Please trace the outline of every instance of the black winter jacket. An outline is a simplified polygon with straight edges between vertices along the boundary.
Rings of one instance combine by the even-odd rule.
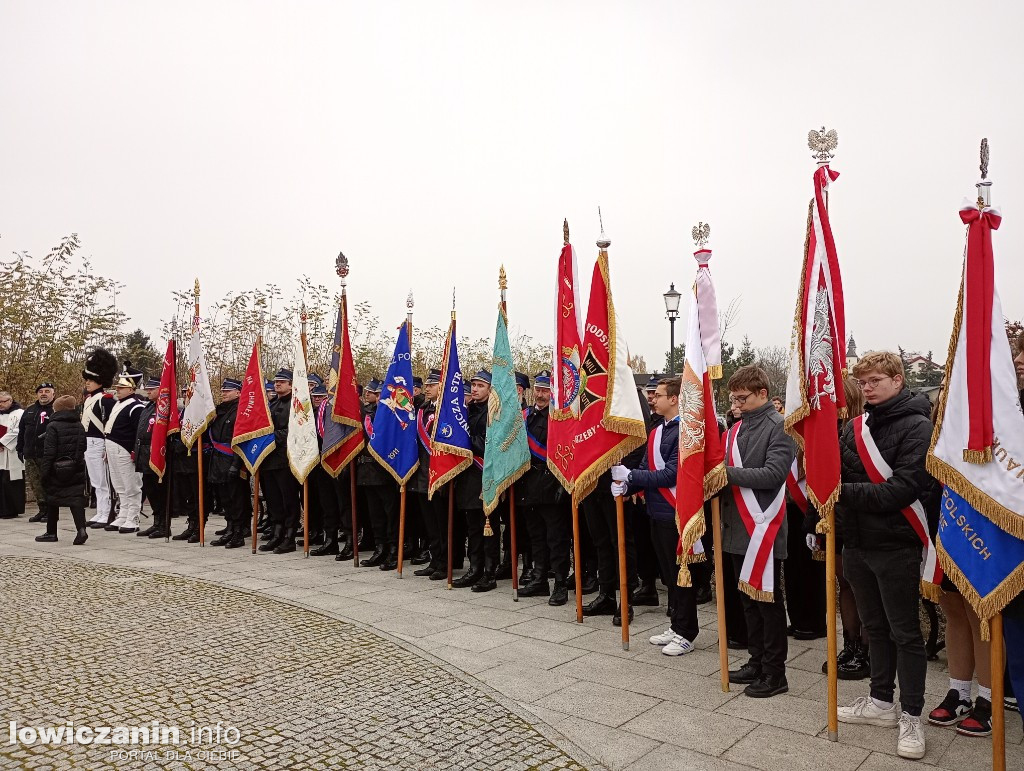
[[[433,421],[436,416],[436,403],[424,400],[417,413],[417,442],[419,465],[408,483],[408,491],[426,494],[429,488],[429,472],[430,454],[424,446],[420,434],[421,424],[429,439]]]
[[[242,463],[240,458],[230,447],[234,429],[239,401],[237,399],[217,404],[215,417],[204,436],[204,462],[208,465],[203,469],[209,484],[222,484],[233,481],[238,478]]]
[[[629,477],[628,495],[632,495],[641,491],[645,492],[646,512],[652,519],[662,521],[674,521],[676,515],[675,506],[664,497],[661,490],[675,488],[677,476],[679,441],[679,421],[678,417],[670,422],[665,422],[660,441],[660,453],[665,462],[664,467],[660,470],[650,468],[646,445],[645,454],[638,468],[631,471]],[[656,427],[649,432],[648,441],[651,439]]]
[[[52,414],[44,437],[40,465],[42,481],[47,494],[47,504],[59,506],[83,506],[87,505],[86,492],[87,475],[85,462],[86,440],[86,432],[75,410],[63,410]],[[69,459],[75,462],[74,472],[58,481],[54,467],[55,461]]]
[[[371,426],[375,417],[379,402],[364,404],[361,409],[364,431],[365,447],[356,458],[357,486],[382,486],[390,484],[397,488],[397,484],[391,475],[368,450],[372,436],[366,429],[367,417]]]
[[[270,414],[274,429],[275,449],[265,458],[260,468],[264,470],[289,469],[289,464],[287,454],[287,442],[289,418],[292,397],[291,393],[287,396],[278,396],[270,400],[269,405]]]
[[[483,508],[482,493],[482,471],[475,462],[455,478],[455,507],[461,510],[479,510]],[[467,406],[467,421],[471,447],[474,457],[483,458],[486,442],[488,406],[486,402],[470,402]]]
[[[152,432],[156,422],[156,401],[150,401],[145,403],[139,414],[134,452],[135,462],[135,470],[140,473],[154,474],[150,467]]]
[[[936,529],[940,490],[938,483],[925,470],[925,461],[932,433],[931,406],[927,398],[905,389],[884,403],[866,406],[867,425],[882,456],[894,471],[890,479],[880,484],[871,483],[857,450],[852,421],[844,428],[841,439],[842,473],[841,495],[836,510],[837,526],[845,548],[859,548],[875,550],[893,550],[921,544],[901,510],[919,499],[927,512],[932,533]]]
[[[37,401],[24,410],[20,420],[16,451],[20,458],[37,458],[41,456],[43,448],[43,440],[48,426],[48,422],[53,412],[53,402],[43,405]]]
[[[533,453],[533,443],[546,447],[548,430],[549,408],[539,409],[534,405],[525,409],[525,421],[531,445],[531,467],[515,485],[517,504],[525,506],[548,506],[568,502],[564,488],[548,467],[545,459],[539,458]]]

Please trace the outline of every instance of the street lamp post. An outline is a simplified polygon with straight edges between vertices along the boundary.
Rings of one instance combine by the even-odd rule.
[[[669,369],[669,376],[674,376],[675,372],[675,359],[674,326],[675,320],[678,318],[681,293],[675,290],[674,283],[670,283],[670,289],[663,295],[665,303],[667,317],[670,323],[670,346]]]

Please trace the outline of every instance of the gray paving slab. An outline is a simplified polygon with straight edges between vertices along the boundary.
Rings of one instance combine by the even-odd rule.
[[[869,755],[868,750],[850,745],[838,743],[772,726],[760,725],[737,742],[724,753],[723,757],[766,771],[775,771],[783,767],[787,771],[816,771],[826,767],[831,771],[855,771]]]
[[[630,731],[659,741],[697,751],[707,755],[719,756],[756,727],[757,723],[711,711],[695,709],[684,705],[662,702],[656,706],[621,726],[622,730]]]

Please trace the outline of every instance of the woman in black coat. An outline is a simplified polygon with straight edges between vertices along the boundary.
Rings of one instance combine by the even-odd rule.
[[[47,497],[47,532],[34,540],[41,542],[56,542],[59,511],[60,506],[70,507],[77,531],[74,545],[84,544],[88,537],[85,524],[86,490],[87,475],[85,462],[86,440],[85,430],[75,409],[76,402],[74,397],[65,395],[54,401],[54,410],[44,437],[41,464],[41,478]]]

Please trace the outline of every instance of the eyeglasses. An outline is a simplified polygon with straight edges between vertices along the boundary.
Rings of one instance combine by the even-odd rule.
[[[883,381],[891,378],[891,376],[886,376],[882,377],[877,377],[866,380],[857,380],[855,381],[859,388],[864,389],[868,387],[874,389]]]
[[[744,404],[749,397],[753,396],[752,392],[741,396],[730,395],[730,404],[740,405]]]

